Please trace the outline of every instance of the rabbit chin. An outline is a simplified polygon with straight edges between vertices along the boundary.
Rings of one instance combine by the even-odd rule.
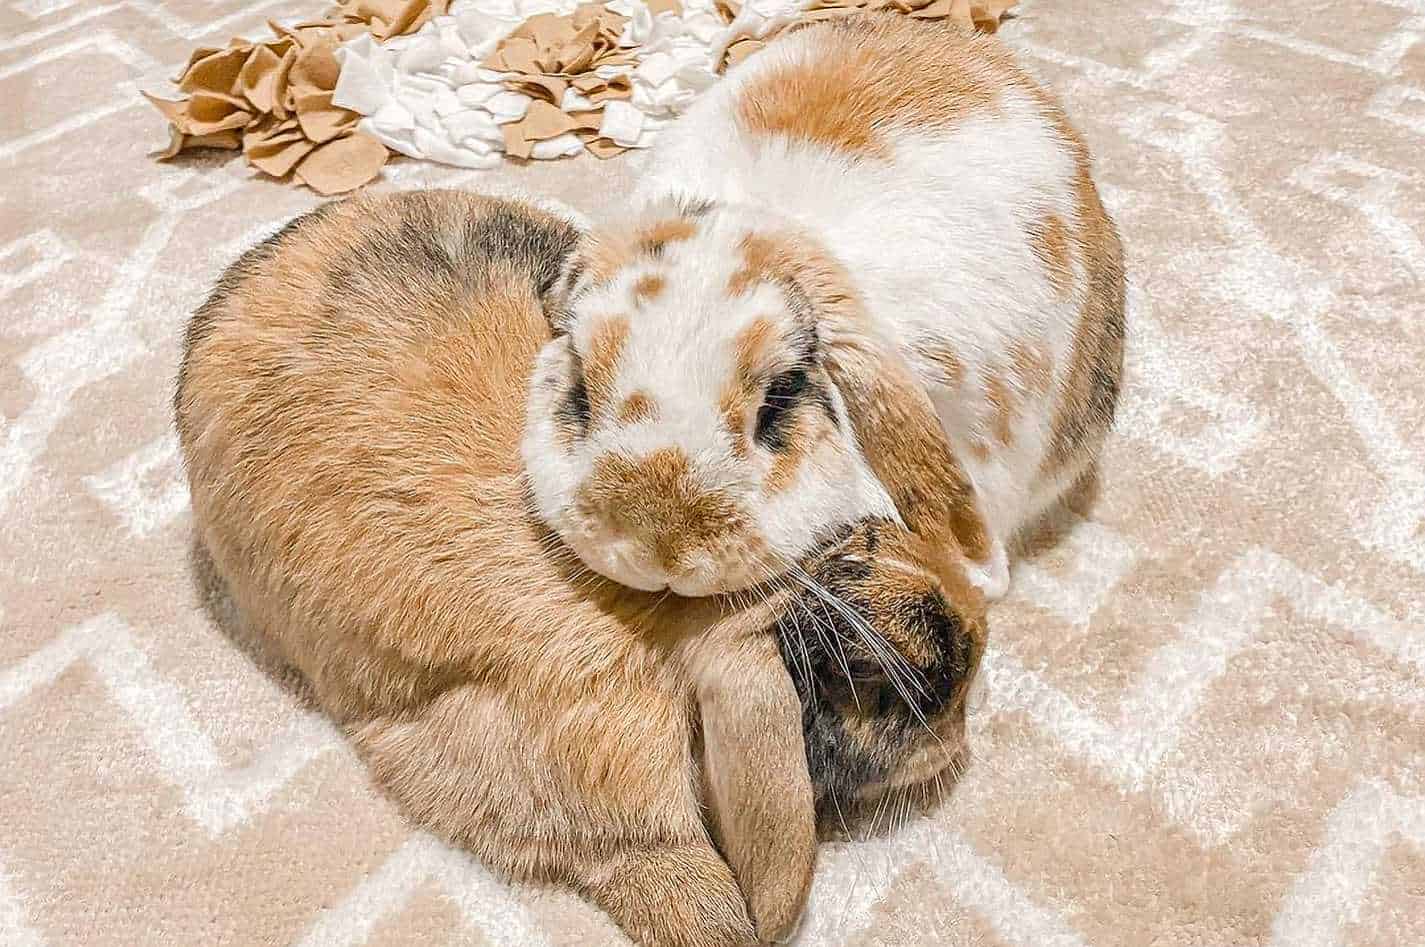
[[[853,800],[834,802],[819,820],[818,833],[823,840],[857,840],[894,833],[910,821],[935,811],[950,795],[968,768],[970,755],[962,724],[954,738],[943,732],[938,740],[929,738],[898,763],[886,778],[858,787]]]
[[[715,551],[695,550],[681,554],[677,567],[670,568],[661,563],[648,544],[602,526],[596,518],[576,517],[576,522],[551,524],[561,540],[588,568],[609,580],[632,589],[649,592],[670,591],[679,596],[693,598],[735,593],[761,585],[774,575],[776,559],[760,536],[746,535],[726,549]]]

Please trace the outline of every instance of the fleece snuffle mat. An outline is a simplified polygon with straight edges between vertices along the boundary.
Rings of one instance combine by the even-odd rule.
[[[325,195],[349,191],[375,177],[391,153],[466,168],[493,168],[506,158],[550,160],[588,151],[602,158],[650,145],[659,131],[727,70],[789,24],[880,8],[993,32],[1014,0],[640,0],[454,0],[350,0],[320,19],[292,23],[269,21],[272,37],[195,50],[172,88],[161,84],[145,93],[170,122],[170,144],[158,154],[165,159],[192,148],[240,149],[248,162],[269,176],[292,177]]]

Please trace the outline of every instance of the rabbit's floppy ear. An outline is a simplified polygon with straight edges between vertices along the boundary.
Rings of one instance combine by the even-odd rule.
[[[572,308],[588,272],[588,255],[591,237],[587,234],[580,234],[563,255],[556,275],[546,290],[541,293],[541,299],[551,333],[556,336],[567,334],[572,326]]]
[[[773,636],[762,628],[757,633],[702,649],[695,672],[697,700],[702,720],[706,801],[710,808],[715,839],[739,882],[761,941],[781,942],[794,934],[809,892],[816,849],[814,800],[802,733],[801,703]]]
[[[908,529],[942,548],[957,547],[968,559],[983,563],[991,556],[991,545],[974,487],[951,447],[928,395],[893,342],[882,337],[859,312],[818,313],[826,368],[840,392],[859,443],[871,469],[889,493]]]
[[[788,231],[749,236],[763,274],[783,286],[815,327],[825,368],[845,402],[854,432],[870,467],[890,495],[908,528],[945,549],[957,548],[969,559],[983,563],[991,556],[990,542],[971,482],[950,447],[929,398],[892,339],[886,339],[864,307],[853,280],[839,261],[804,236]]]

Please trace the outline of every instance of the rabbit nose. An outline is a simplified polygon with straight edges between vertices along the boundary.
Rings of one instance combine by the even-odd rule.
[[[610,518],[652,531],[666,531],[669,520],[663,514],[669,510],[684,507],[699,491],[691,476],[687,456],[680,448],[664,447],[639,456],[622,453],[607,454],[599,459],[583,491],[585,500],[606,513]]]
[[[696,548],[738,526],[741,519],[732,500],[722,491],[703,487],[695,477],[686,454],[677,447],[664,447],[640,456],[612,455],[600,459],[585,490],[586,498],[616,521],[627,524],[648,538],[665,566],[674,568],[686,551]]]

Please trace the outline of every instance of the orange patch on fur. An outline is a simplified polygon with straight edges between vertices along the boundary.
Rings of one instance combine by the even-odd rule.
[[[741,127],[752,134],[781,135],[859,157],[889,158],[888,129],[896,127],[945,128],[972,112],[992,108],[998,96],[997,72],[1014,72],[1007,53],[994,42],[898,17],[864,17],[851,22],[820,25],[806,29],[817,32],[815,51],[794,63],[766,71],[743,89],[737,113]]]
[[[645,393],[640,391],[634,393],[624,400],[620,406],[616,416],[619,423],[627,425],[657,419],[657,404]]]
[[[771,494],[788,488],[794,483],[797,472],[808,451],[808,447],[804,443],[807,434],[803,425],[798,424],[797,429],[791,433],[787,449],[776,457],[764,480],[764,487]]]
[[[740,331],[733,340],[734,378],[720,397],[719,408],[725,426],[732,436],[734,452],[741,458],[748,454],[746,419],[756,398],[759,375],[759,363],[774,344],[778,336],[776,325],[768,319],[758,318]]]
[[[1050,214],[1028,229],[1028,234],[1031,250],[1045,268],[1051,285],[1059,298],[1066,298],[1073,289],[1073,273],[1068,230],[1062,218],[1054,214]]]
[[[656,274],[647,274],[638,278],[633,287],[633,294],[636,302],[640,304],[647,302],[657,297],[665,287],[666,281],[663,276]]]
[[[578,252],[585,276],[594,285],[605,283],[621,270],[644,257],[660,253],[668,243],[691,238],[696,232],[696,222],[686,218],[671,218],[639,226],[610,228],[592,233],[584,238]]]
[[[623,233],[607,231],[589,235],[584,240],[579,252],[586,277],[592,284],[600,284],[608,281],[619,271],[634,261],[637,255],[636,248]]]
[[[1116,408],[1123,365],[1124,340],[1125,286],[1121,245],[1115,226],[1103,207],[1093,180],[1086,150],[1080,144],[1076,153],[1078,166],[1075,179],[1077,226],[1075,238],[1086,274],[1086,289],[1053,424],[1050,444],[1040,468],[1040,476],[1051,477],[1067,472],[1096,453],[1112,424]]]
[[[719,409],[725,426],[731,435],[733,451],[740,458],[745,458],[748,453],[748,434],[746,428],[746,418],[751,407],[752,393],[748,388],[740,384],[734,383],[723,394],[720,400]]]
[[[655,255],[662,252],[668,243],[689,240],[696,234],[697,224],[689,218],[675,217],[657,222],[645,228],[638,237],[638,245],[642,252]]]
[[[1075,161],[1074,187],[1075,201],[1073,219],[1065,223],[1065,237],[1068,253],[1077,259],[1084,272],[1085,294],[1054,417],[1050,443],[1039,469],[1040,478],[1051,478],[1073,469],[1086,457],[1092,457],[1108,432],[1115,411],[1123,360],[1125,288],[1121,242],[1115,226],[1103,206],[1092,177],[1092,165],[1088,150],[1057,99],[1020,72],[1014,79],[1015,86],[1034,100],[1044,118],[1051,124]]]
[[[741,296],[759,284],[775,281],[781,269],[779,262],[784,255],[777,240],[765,234],[749,233],[741,242],[740,248],[743,256],[743,265],[729,278],[728,295]]]
[[[955,544],[971,559],[984,562],[990,550],[984,523],[978,510],[974,488],[948,442],[930,400],[917,377],[876,352],[880,343],[857,340],[841,351],[829,345],[828,370],[841,389],[856,436],[872,470],[890,494],[908,527],[945,549]]]
[[[933,340],[928,340],[918,348],[919,354],[926,360],[932,363],[940,372],[942,381],[949,387],[956,388],[962,383],[965,370],[964,363],[956,352],[947,344]]]
[[[640,535],[656,550],[663,566],[671,571],[679,568],[686,554],[743,527],[735,506],[722,494],[703,490],[692,476],[686,455],[678,448],[666,446],[636,460],[616,455],[600,457],[580,496],[581,500],[601,510],[631,532]]]
[[[618,364],[629,333],[629,323],[627,317],[618,316],[606,318],[595,329],[584,364],[585,384],[591,408],[598,410],[601,405],[607,405],[611,399],[617,374]]]
[[[730,296],[741,296],[763,283],[781,286],[788,294],[790,303],[798,298],[815,303],[817,309],[845,306],[857,301],[849,278],[823,249],[804,235],[794,232],[759,233],[753,232],[744,236],[739,245],[743,259],[742,266],[729,277],[727,291]]]
[[[994,436],[1001,446],[1009,447],[1013,441],[1013,424],[1017,410],[1015,393],[1000,374],[991,374],[986,383],[986,399],[992,410],[991,429]]]
[[[1017,340],[1010,345],[1010,352],[1013,370],[1021,388],[1040,396],[1047,394],[1052,387],[1053,375],[1053,362],[1047,350],[1042,344],[1032,345],[1022,340]]]
[[[755,383],[759,363],[778,338],[778,329],[771,320],[759,317],[739,332],[733,341],[734,357],[739,383],[748,388]]]

